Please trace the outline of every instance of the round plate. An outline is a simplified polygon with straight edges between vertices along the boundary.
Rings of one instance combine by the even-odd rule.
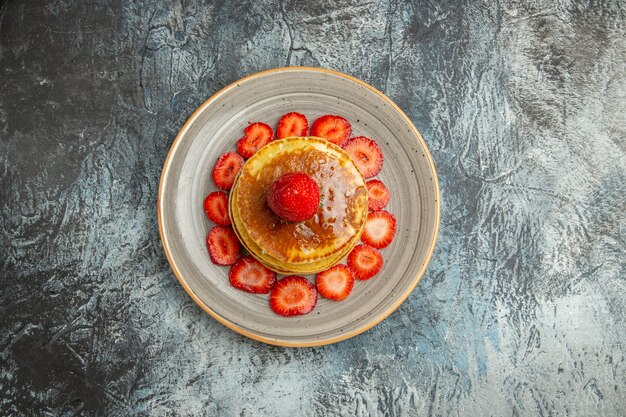
[[[379,323],[399,306],[415,287],[423,274],[433,253],[439,224],[439,191],[434,164],[422,137],[405,114],[388,98],[372,87],[352,77],[329,70],[301,67],[288,67],[261,72],[242,79],[222,89],[197,109],[182,128],[172,146],[163,168],[159,190],[158,211],[160,233],[168,260],[181,285],[202,308],[218,321],[237,332],[262,342],[285,346],[312,346],[333,343],[356,335]],[[274,314],[269,307],[269,295],[254,295],[231,288],[228,281],[229,268],[212,264],[205,243],[206,235],[212,226],[203,212],[203,198],[216,188],[211,179],[212,166],[221,154],[235,149],[236,142],[249,122],[261,121],[275,127],[281,115],[295,110],[306,115],[310,123],[323,114],[339,114],[351,122],[354,136],[362,135],[375,139],[382,149],[385,160],[382,172],[376,177],[386,184],[391,193],[391,200],[386,209],[397,217],[397,233],[391,245],[381,251],[385,264],[380,274],[368,281],[357,281],[350,296],[341,303],[320,298],[313,312],[307,315],[287,318]]]

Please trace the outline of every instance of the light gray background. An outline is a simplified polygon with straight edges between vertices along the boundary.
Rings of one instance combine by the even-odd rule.
[[[623,2],[511,1],[398,2],[316,1],[179,2],[101,1],[0,1],[0,260],[2,285],[0,295],[0,415],[133,415],[306,416],[310,415],[555,416],[618,416],[626,414],[625,321],[626,91],[626,12]],[[438,168],[442,197],[442,226],[435,255],[423,280],[405,303],[383,323],[355,338],[330,346],[297,350],[263,345],[233,333],[202,312],[183,291],[169,269],[157,234],[156,203],[159,174],[169,146],[189,114],[209,96],[232,81],[259,70],[286,65],[320,66],[351,74],[382,90],[406,112],[426,138]]]

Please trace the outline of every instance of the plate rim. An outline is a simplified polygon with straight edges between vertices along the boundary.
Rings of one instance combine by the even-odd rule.
[[[170,266],[179,283],[196,304],[218,322],[237,333],[257,341],[272,345],[287,347],[308,347],[321,346],[339,342],[358,335],[370,329],[384,320],[392,313],[405,301],[415,288],[423,276],[432,258],[437,241],[440,224],[440,190],[438,178],[434,162],[426,143],[421,134],[401,108],[383,93],[374,87],[355,77],[330,69],[303,66],[289,66],[269,69],[250,74],[227,85],[212,95],[194,111],[184,124],[171,145],[163,165],[159,182],[157,201],[157,212],[160,240]],[[425,261],[418,271],[411,284],[390,307],[377,317],[373,322],[365,324],[349,332],[343,333],[334,337],[302,342],[295,342],[274,338],[269,338],[250,332],[216,313],[198,297],[190,287],[177,267],[166,238],[163,215],[164,207],[162,197],[165,185],[165,178],[170,169],[171,159],[180,142],[200,114],[218,98],[232,89],[236,88],[244,81],[270,74],[290,71],[315,72],[333,75],[357,83],[371,91],[383,99],[403,117],[422,146],[433,178],[435,191],[435,223],[431,236],[432,240]]]

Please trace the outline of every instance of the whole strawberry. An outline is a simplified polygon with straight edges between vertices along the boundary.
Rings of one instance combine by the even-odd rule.
[[[319,188],[316,182],[307,174],[298,172],[283,175],[279,178],[270,186],[267,197],[267,201],[269,206],[273,212],[283,219],[290,222],[300,222],[308,219],[317,213],[320,201],[320,197]]]

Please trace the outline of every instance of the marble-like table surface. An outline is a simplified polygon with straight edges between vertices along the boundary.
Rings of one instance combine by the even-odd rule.
[[[626,105],[626,5],[620,1],[329,1],[82,1],[4,0],[0,4],[0,415],[21,415],[410,416],[618,416],[626,414]],[[205,314],[181,288],[167,264],[157,230],[156,203],[160,171],[172,139],[195,108],[224,85],[260,70],[289,65],[317,66],[348,73],[382,90],[406,112],[426,139],[438,169],[442,201],[442,225],[436,251],[426,275],[407,301],[384,322],[362,335],[331,346],[297,349],[267,346],[237,335]]]

